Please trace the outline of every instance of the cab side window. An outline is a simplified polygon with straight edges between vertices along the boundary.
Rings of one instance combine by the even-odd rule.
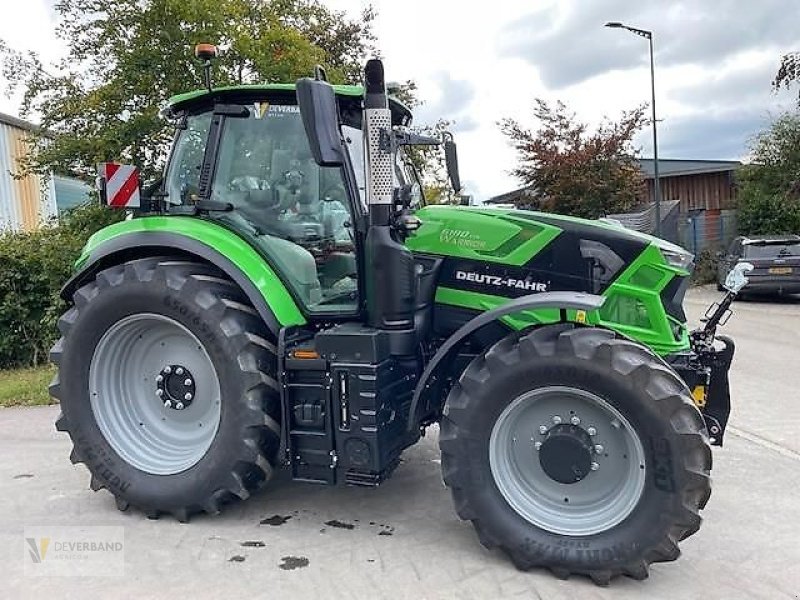
[[[165,178],[165,188],[168,200],[172,204],[181,204],[194,203],[198,198],[200,172],[211,121],[211,113],[203,113],[198,115],[190,115],[185,118],[185,126],[178,135],[174,147],[169,169]]]
[[[234,210],[212,216],[226,221],[260,248],[289,289],[308,312],[323,314],[358,310],[357,266],[351,209],[342,170],[334,167],[319,167],[312,157],[298,107],[294,105],[273,105],[259,103],[251,107],[246,117],[225,118],[210,199],[231,204]]]

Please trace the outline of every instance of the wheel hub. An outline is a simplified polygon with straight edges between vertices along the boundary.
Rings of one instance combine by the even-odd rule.
[[[539,461],[543,470],[551,479],[564,484],[572,484],[583,480],[592,470],[592,459],[593,445],[591,437],[582,427],[570,424],[559,424],[549,429],[539,451]]]
[[[156,377],[156,395],[166,408],[177,410],[184,410],[192,404],[196,394],[196,386],[195,379],[190,371],[182,365],[175,364],[164,366]]]
[[[580,388],[554,385],[535,388],[518,396],[504,409],[493,426],[489,444],[489,458],[494,482],[507,503],[522,517],[534,525],[551,532],[568,535],[590,535],[609,529],[627,517],[637,504],[645,484],[645,454],[637,432],[623,414],[599,395]]]

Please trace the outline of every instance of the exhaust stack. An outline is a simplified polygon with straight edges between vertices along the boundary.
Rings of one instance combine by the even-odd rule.
[[[389,225],[393,203],[393,194],[395,186],[391,138],[391,115],[388,104],[383,64],[379,59],[371,59],[366,63],[365,72],[364,120],[363,132],[366,162],[366,183],[371,225]]]
[[[391,121],[382,61],[373,58],[366,64],[363,124],[367,194],[369,206],[370,223],[365,242],[365,280],[367,321],[370,326],[380,329],[406,332],[413,335],[414,327],[414,309],[416,290],[416,276],[413,255],[404,244],[397,230],[392,224],[394,205],[394,192],[395,184]],[[415,337],[411,335],[406,338],[412,341],[407,350],[410,354],[416,351]]]

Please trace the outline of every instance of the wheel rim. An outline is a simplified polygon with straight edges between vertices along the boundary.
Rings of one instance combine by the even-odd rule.
[[[489,448],[490,468],[497,487],[507,502],[520,516],[539,528],[562,535],[591,535],[610,529],[625,519],[635,508],[643,492],[646,475],[645,455],[641,441],[629,422],[619,411],[597,395],[581,389],[562,386],[549,386],[526,392],[510,403],[496,421],[491,433]],[[574,474],[574,482],[564,484],[564,455],[574,456],[576,460],[565,463]]]
[[[165,316],[153,314],[135,314],[120,320],[107,330],[96,347],[90,364],[89,377],[90,404],[97,423],[106,440],[123,460],[139,470],[156,475],[168,475],[182,472],[195,464],[206,454],[216,435],[220,421],[220,389],[214,365],[198,338],[180,323]]]

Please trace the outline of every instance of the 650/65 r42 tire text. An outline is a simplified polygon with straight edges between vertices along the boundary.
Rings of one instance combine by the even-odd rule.
[[[194,512],[216,513],[228,501],[245,498],[270,478],[279,444],[280,403],[276,380],[275,343],[254,309],[250,307],[237,287],[211,266],[183,260],[158,257],[131,261],[102,271],[74,294],[74,305],[58,321],[62,336],[50,353],[59,370],[50,390],[62,407],[56,428],[69,433],[74,445],[70,460],[84,463],[91,473],[91,489],[108,488],[122,510],[133,504],[151,516],[167,512],[184,521]]]
[[[471,520],[484,547],[503,549],[518,568],[547,567],[562,578],[574,573],[589,575],[597,584],[606,584],[617,574],[644,580],[651,563],[677,559],[679,541],[699,530],[700,512],[710,495],[711,454],[704,423],[683,381],[659,358],[633,342],[617,338],[612,331],[567,325],[548,326],[500,341],[468,366],[448,397],[441,425],[442,470],[460,518]]]

